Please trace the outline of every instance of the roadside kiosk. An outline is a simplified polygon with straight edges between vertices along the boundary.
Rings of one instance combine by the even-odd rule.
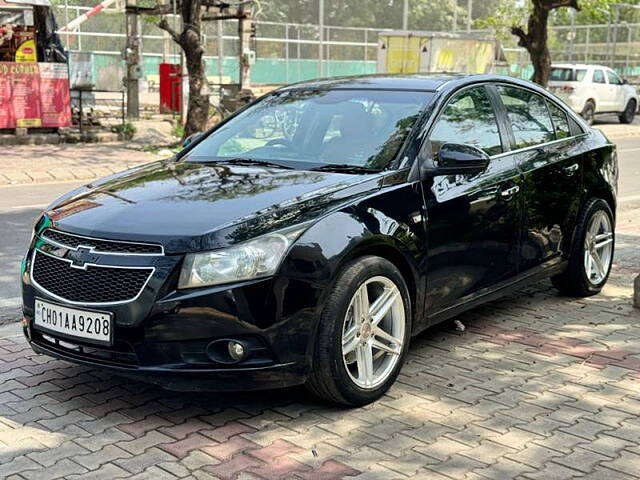
[[[56,33],[57,26],[48,0],[0,0],[0,129],[51,128],[71,126],[71,117],[68,66],[67,56]]]

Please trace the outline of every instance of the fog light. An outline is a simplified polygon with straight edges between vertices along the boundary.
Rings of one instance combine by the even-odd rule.
[[[241,343],[233,341],[228,341],[228,352],[230,357],[235,361],[239,361],[243,359],[245,355],[245,348]]]

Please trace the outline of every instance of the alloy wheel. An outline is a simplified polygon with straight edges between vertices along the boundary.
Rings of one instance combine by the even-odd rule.
[[[401,356],[405,334],[406,323],[404,302],[400,291],[393,281],[386,277],[377,276],[369,279],[362,284],[353,295],[346,313],[342,333],[342,351],[344,364],[351,380],[359,387],[365,389],[375,389],[389,378]]]
[[[595,213],[591,219],[586,233],[584,247],[584,266],[587,278],[591,284],[596,285],[600,284],[606,277],[612,260],[613,244],[613,233],[611,221],[608,216],[604,211],[600,210]]]

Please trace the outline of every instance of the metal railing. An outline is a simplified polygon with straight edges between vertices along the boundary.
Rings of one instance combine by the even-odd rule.
[[[325,25],[321,33],[320,25],[291,23],[259,22],[257,29],[257,53],[258,63],[253,70],[253,82],[258,83],[287,83],[312,77],[357,73],[370,73],[376,69],[378,33],[390,29],[333,26]],[[640,23],[620,23],[611,27],[607,25],[583,25],[551,26],[549,37],[554,61],[606,64],[627,75],[640,74]],[[122,57],[126,39],[124,18],[105,13],[90,19],[73,32],[60,32],[67,49],[79,51],[90,51],[98,55]],[[231,82],[236,82],[238,45],[235,21],[222,21],[219,28],[216,22],[205,22],[203,29],[203,40],[205,48],[205,60],[209,66],[208,74],[231,78]],[[164,33],[153,24],[143,23],[140,28],[143,57],[148,73],[158,73],[154,66],[162,59],[173,61],[179,60],[179,50]],[[515,37],[507,35],[502,39],[514,71],[526,70],[529,63],[527,52],[517,46]],[[72,19],[91,8],[75,5],[59,5],[55,7],[58,18]],[[472,33],[496,34],[489,30],[472,30]],[[279,74],[270,76],[275,70]]]
[[[125,91],[101,90],[71,89],[71,100],[72,124],[78,127],[80,133],[96,128],[114,127],[118,125],[124,127],[126,120],[126,112]]]

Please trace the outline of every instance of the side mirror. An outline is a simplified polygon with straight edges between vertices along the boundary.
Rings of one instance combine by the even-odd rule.
[[[197,132],[185,138],[182,143],[182,147],[184,148],[188,146],[192,143],[198,140],[203,134],[202,132]]]
[[[624,85],[628,85],[629,83],[629,81],[625,78],[622,79],[622,84]]]
[[[469,145],[446,143],[441,146],[436,164],[435,175],[442,175],[469,174],[479,174],[489,166],[490,158],[488,154],[476,147]]]

